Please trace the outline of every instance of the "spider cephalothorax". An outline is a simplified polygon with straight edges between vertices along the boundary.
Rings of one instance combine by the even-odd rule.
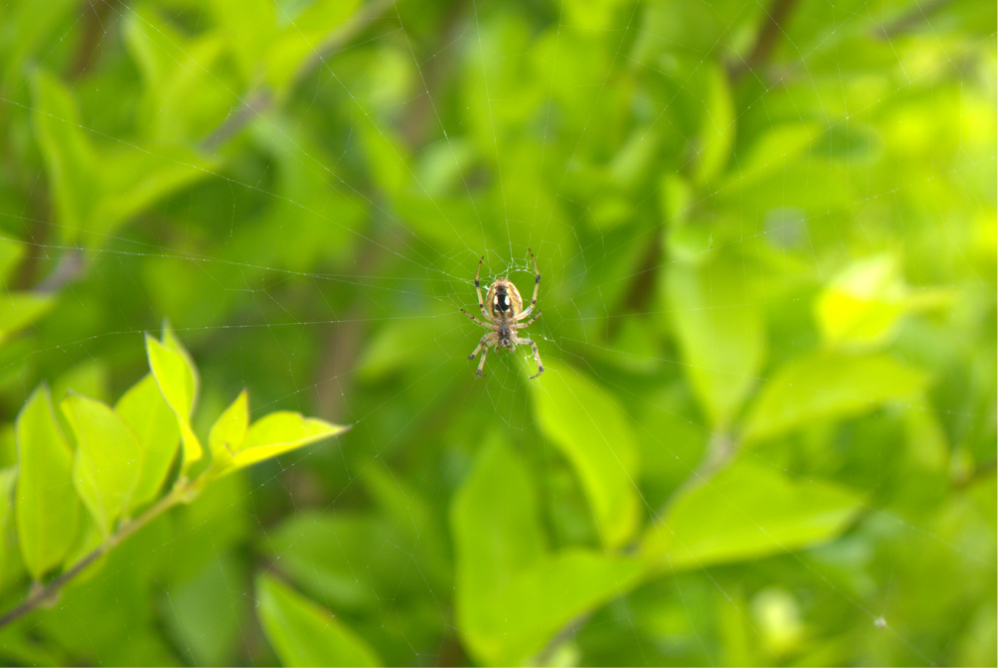
[[[484,335],[469,359],[473,359],[481,350],[482,356],[476,374],[481,377],[487,353],[488,347],[513,349],[518,344],[531,345],[535,360],[538,365],[538,373],[530,378],[535,378],[543,372],[543,367],[536,344],[532,339],[518,337],[517,333],[535,321],[540,315],[539,311],[528,322],[520,322],[533,313],[537,301],[540,279],[540,274],[533,253],[529,250],[535,269],[535,287],[530,305],[524,310],[522,297],[514,284],[507,278],[496,279],[489,287],[484,302],[481,295],[480,278],[481,267],[484,257],[480,260],[475,280],[476,292],[478,296],[480,310],[485,322],[480,321],[462,308],[463,313],[477,323],[491,331]]]

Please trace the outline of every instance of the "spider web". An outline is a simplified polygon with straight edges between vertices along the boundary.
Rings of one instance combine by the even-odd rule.
[[[609,32],[612,58],[580,93],[586,114],[579,133],[564,133],[555,80],[573,36],[565,23],[575,9],[551,6],[547,41],[525,37],[511,48],[500,41],[516,6],[476,1],[428,48],[419,21],[394,3],[374,3],[371,34],[330,55],[309,44],[320,65],[301,87],[305,103],[278,114],[262,113],[248,127],[271,154],[257,169],[209,169],[209,179],[231,190],[230,242],[202,250],[197,232],[164,220],[142,235],[127,226],[93,243],[92,283],[68,284],[82,296],[124,279],[146,296],[147,314],[113,313],[89,335],[25,354],[58,371],[104,357],[115,347],[134,358],[142,343],[136,320],[153,330],[165,315],[196,354],[205,386],[198,417],[211,420],[238,386],[249,385],[255,416],[284,407],[354,425],[348,437],[262,465],[215,494],[211,501],[247,530],[232,537],[195,511],[173,539],[137,541],[123,559],[169,559],[200,539],[214,555],[201,571],[161,583],[159,614],[172,650],[185,662],[211,662],[212,655],[184,615],[217,593],[216,610],[231,617],[221,628],[248,646],[217,661],[268,656],[248,640],[258,636],[247,575],[260,569],[239,564],[239,542],[252,532],[274,573],[293,557],[323,572],[325,557],[293,538],[293,516],[342,513],[342,548],[359,596],[374,598],[382,629],[354,619],[364,637],[409,648],[409,655],[387,654],[388,662],[431,664],[448,660],[454,641],[407,627],[395,603],[408,597],[411,572],[400,573],[394,597],[368,583],[386,555],[400,553],[445,627],[455,634],[451,605],[420,570],[418,554],[433,537],[399,538],[397,518],[381,534],[355,520],[370,504],[372,480],[404,479],[415,496],[443,506],[469,473],[482,438],[501,437],[525,460],[554,472],[541,493],[555,542],[568,543],[595,524],[565,456],[538,434],[535,402],[553,373],[588,377],[636,415],[636,437],[672,460],[672,475],[713,489],[740,521],[766,534],[778,549],[757,564],[693,568],[628,591],[565,630],[567,662],[613,662],[613,647],[634,642],[628,659],[645,663],[744,663],[750,660],[823,662],[819,654],[781,655],[779,634],[862,623],[875,661],[934,664],[948,656],[884,611],[897,598],[890,575],[860,573],[883,590],[879,597],[829,564],[862,559],[862,541],[848,533],[827,546],[802,550],[787,548],[750,509],[740,507],[702,466],[702,457],[724,436],[708,426],[689,391],[679,389],[693,366],[673,345],[656,341],[641,324],[669,317],[674,310],[646,295],[679,259],[652,250],[691,213],[717,209],[727,183],[719,173],[704,176],[703,196],[683,202],[654,224],[629,225],[618,221],[646,216],[675,183],[666,179],[613,202],[617,209],[595,211],[582,204],[585,143],[602,123],[620,71],[662,72],[670,61],[643,58],[637,43],[675,40],[640,2],[619,9],[612,31],[590,27],[590,36]],[[816,164],[830,137],[863,142],[864,114],[925,89],[952,70],[967,88],[976,84],[962,69],[970,53],[983,53],[993,74],[994,38],[956,45],[934,27],[929,7],[919,27],[935,36],[942,58],[923,63],[884,29],[897,60],[884,65],[903,74],[855,109],[824,100],[813,70],[845,55],[838,36],[861,27],[873,31],[908,13],[857,3],[845,5],[804,46],[778,23],[777,8],[747,0],[725,14],[705,4],[725,28],[708,48],[688,54],[694,63],[664,100],[634,99],[646,122],[632,138],[635,150],[667,126],[688,146],[680,170],[694,170],[735,126],[785,121],[787,98],[779,97],[787,80],[807,80],[826,115],[824,131],[804,139],[795,160],[780,168],[786,189],[824,174]],[[480,381],[467,357],[483,332],[458,311],[475,311],[474,271],[483,254],[482,286],[507,276],[529,296],[534,272],[528,249],[535,252],[542,276],[538,307],[544,316],[528,329],[550,370],[529,382],[530,347],[490,354]],[[856,254],[854,240],[844,239],[838,265],[818,255],[842,212],[805,216],[789,193],[777,194],[763,226],[739,226],[740,234],[691,240],[693,256],[730,251],[748,256],[764,245],[803,260],[823,284]],[[702,90],[721,42],[735,45],[734,69],[747,66],[755,34],[733,34],[749,14],[748,26],[775,24],[789,63],[770,81],[751,68],[738,75],[757,79],[742,117],[704,106],[710,129],[701,137],[685,134],[672,115],[682,95]],[[317,217],[353,257],[312,251],[331,271],[295,268],[281,248],[244,254],[239,229],[255,212],[241,209],[248,193],[253,201],[283,205],[289,239],[296,240],[294,215]],[[883,532],[942,547],[954,562],[973,562],[994,581],[993,549],[963,542],[881,504],[882,477],[862,481],[863,521]],[[975,170],[994,173],[994,146],[990,152],[910,181],[871,181],[849,205],[874,254],[885,242],[871,215],[941,179],[970,184]],[[536,170],[504,142],[502,123],[525,103],[501,76],[544,48],[551,75],[531,130],[542,138]],[[112,51],[120,22],[144,22],[148,49],[161,50],[182,70],[239,110],[254,101],[130,6],[113,4],[105,14],[100,43]],[[485,176],[468,156],[468,137],[453,124],[461,114],[433,78],[453,60],[476,85],[466,102],[480,105],[492,146],[497,197],[477,197]],[[403,211],[386,195],[351,183],[338,169],[358,152],[376,151],[398,171],[392,178],[412,181],[426,211]],[[215,290],[205,298],[238,304],[226,317],[170,311],[162,295],[149,294],[149,280],[206,280]],[[374,224],[343,223],[329,203],[286,192],[270,172],[293,168],[367,210]],[[302,143],[297,127],[330,96],[342,101],[356,129],[320,148]],[[407,154],[383,121],[414,105],[420,107],[429,140]],[[819,484],[822,478],[758,449],[740,455],[775,475],[792,469],[801,482]],[[146,151],[96,118],[83,118],[78,128],[126,153]],[[662,522],[665,501],[641,479],[629,478],[649,525]],[[373,43],[385,51],[375,73],[358,72],[350,53]],[[945,208],[930,212],[955,255],[963,253]],[[50,240],[31,244],[43,260],[72,257],[74,249]],[[957,419],[994,421],[994,407],[956,407],[947,415]],[[728,171],[746,179],[757,168],[745,150],[735,150]],[[402,93],[371,84],[392,71],[410,68]],[[550,172],[558,175],[554,192],[523,186],[524,179]],[[195,189],[179,198],[194,212],[207,206],[208,193]],[[611,162],[597,196],[631,167]],[[740,302],[704,307],[709,311],[759,305],[747,288]],[[295,28],[299,7],[278,5],[278,20]],[[927,411],[923,403],[897,400],[884,411]],[[350,540],[368,538],[369,560],[351,553]],[[198,26],[201,10],[179,11],[177,23]],[[994,277],[974,275],[979,287],[994,296]],[[97,95],[96,110],[110,113],[117,101]],[[742,191],[744,213],[755,212],[755,193]],[[341,601],[304,589],[334,612]],[[561,511],[583,515],[560,525],[549,516]],[[921,240],[901,222],[895,231],[913,244]],[[68,621],[85,626],[85,615],[66,606]],[[687,452],[670,428],[700,445]],[[14,91],[3,102],[32,112],[37,107],[16,101]],[[578,399],[574,408],[600,423],[588,404]],[[759,654],[736,653],[738,635]],[[759,386],[774,378],[768,370],[749,379]],[[760,271],[743,261],[746,284]],[[831,622],[807,614],[848,616]],[[994,85],[986,89],[993,119]],[[89,90],[82,75],[70,87]],[[145,264],[147,277],[127,275]],[[983,216],[995,203],[978,201]],[[432,179],[450,181],[449,192]]]

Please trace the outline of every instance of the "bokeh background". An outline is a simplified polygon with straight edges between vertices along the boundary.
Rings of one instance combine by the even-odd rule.
[[[269,586],[301,609],[335,616],[335,636],[382,664],[713,665],[996,665],[996,6],[974,0],[276,0],[11,0],[0,6],[0,461],[6,482],[16,476],[15,417],[33,388],[45,380],[58,400],[69,388],[111,402],[146,372],[142,335],[169,321],[200,367],[203,386],[195,422],[202,433],[242,387],[249,387],[254,414],[285,408],[354,426],[345,436],[231,476],[142,531],[75,580],[56,601],[0,631],[0,661],[13,664],[202,665],[295,663],[279,636],[295,637],[295,618],[260,625],[258,600]],[[490,355],[481,380],[467,358],[483,332],[458,312],[476,307],[472,278],[482,255],[484,284],[507,274],[527,294],[534,280],[528,247],[541,265],[540,320],[529,328],[548,369],[535,381],[527,350]],[[3,499],[2,610],[15,606],[31,589],[12,530],[9,485]]]

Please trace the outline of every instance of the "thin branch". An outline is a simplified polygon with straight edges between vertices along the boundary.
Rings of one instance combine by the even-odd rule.
[[[774,0],[763,21],[763,25],[758,34],[754,45],[748,56],[741,61],[730,65],[729,72],[732,80],[736,81],[749,71],[759,67],[768,62],[780,36],[785,33],[783,27],[798,0]]]
[[[311,72],[368,26],[397,0],[373,0],[362,8],[345,24],[331,31],[313,51],[312,55],[302,62],[293,77],[293,86],[297,85]],[[225,121],[202,141],[201,148],[210,153],[228,141],[252,120],[272,107],[275,101],[274,94],[264,86],[246,96],[245,100],[227,117]]]
[[[55,599],[63,587],[90,565],[141,528],[180,502],[189,501],[192,493],[196,494],[198,489],[186,481],[178,482],[170,492],[133,521],[121,523],[117,532],[113,534],[100,546],[88,554],[71,568],[52,580],[44,586],[33,590],[22,603],[0,617],[0,629],[28,614],[40,606]]]

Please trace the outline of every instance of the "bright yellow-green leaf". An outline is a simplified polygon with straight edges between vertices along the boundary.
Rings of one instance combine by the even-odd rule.
[[[54,296],[50,294],[41,294],[30,292],[4,292],[0,297],[0,343],[11,335],[30,325],[48,311],[54,303]]]
[[[176,416],[164,400],[152,374],[148,374],[121,397],[114,410],[135,433],[142,445],[144,454],[140,475],[130,505],[131,510],[155,498],[160,490],[174,458],[180,438],[180,430]]]
[[[937,290],[913,294],[903,281],[898,260],[890,255],[880,255],[853,263],[834,278],[815,303],[816,317],[826,339],[834,344],[845,344],[853,348],[862,347],[870,348],[889,341],[902,317],[912,311],[945,304],[948,300],[947,293]]]
[[[569,366],[556,362],[547,362],[543,376],[529,384],[539,425],[546,436],[556,444],[573,466],[584,488],[605,545],[611,548],[624,544],[633,534],[638,525],[640,504],[636,486],[638,463],[637,447],[627,416],[614,398],[593,382]]]
[[[190,425],[190,418],[196,397],[198,380],[195,368],[189,356],[160,342],[146,334],[146,347],[149,364],[163,398],[174,413],[179,425],[183,446],[183,469],[187,470],[191,465],[201,459],[204,450]]]
[[[767,381],[750,411],[743,430],[744,441],[754,441],[775,436],[818,420],[839,419],[867,412],[889,401],[911,399],[926,386],[928,379],[924,372],[885,355],[852,355],[831,351],[816,353],[790,363],[779,370]]]
[[[755,384],[765,355],[765,328],[761,309],[746,289],[744,270],[739,264],[723,256],[714,261],[698,266],[681,263],[672,264],[667,269],[665,291],[667,316],[674,326],[684,364],[683,369],[701,405],[713,424],[720,429],[726,428]]]
[[[380,660],[374,650],[361,638],[329,611],[306,598],[272,576],[264,574],[257,577],[256,586],[258,602],[258,615],[266,636],[284,666],[380,666]]]
[[[225,461],[242,448],[249,427],[248,394],[245,388],[227,409],[221,414],[212,427],[209,436],[209,445],[212,455],[213,461]]]
[[[72,392],[61,402],[61,408],[76,437],[77,448],[73,469],[73,479],[76,489],[104,536],[109,535],[116,521],[130,505],[142,470],[142,445],[135,433],[110,407],[98,401]]]
[[[80,502],[73,484],[73,452],[62,432],[55,414],[47,388],[41,387],[32,394],[18,416],[16,424],[18,455],[18,475],[16,489],[16,521],[21,552],[27,570],[36,580],[63,561],[77,535],[79,526]]]
[[[818,480],[791,480],[773,468],[740,459],[684,494],[670,505],[663,518],[650,529],[643,542],[641,553],[660,567],[671,569],[692,569],[720,563],[728,563],[788,552],[830,540],[841,533],[862,506],[861,499],[846,489]]]
[[[251,425],[246,433],[242,448],[234,454],[225,468],[226,472],[251,465],[346,431],[349,427],[332,424],[319,419],[305,417],[295,412],[281,411],[267,415]]]
[[[695,180],[698,185],[717,190],[719,183],[715,182],[724,169],[731,155],[734,142],[736,121],[728,77],[723,67],[716,65],[705,65],[702,69],[702,76],[706,77],[704,103],[707,107],[707,112],[702,117],[702,122],[696,146],[695,168]]]

